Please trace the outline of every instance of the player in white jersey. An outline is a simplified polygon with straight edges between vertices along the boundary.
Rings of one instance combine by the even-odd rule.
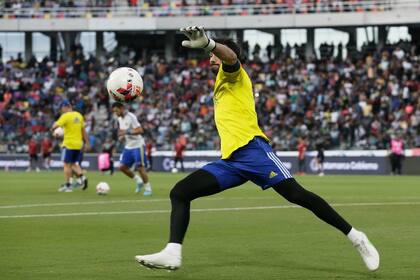
[[[140,192],[143,186],[145,189],[143,195],[149,197],[152,193],[151,185],[146,171],[147,159],[145,152],[145,142],[142,136],[143,130],[135,115],[133,113],[126,111],[123,104],[117,102],[112,105],[113,112],[118,116],[119,128],[118,135],[120,139],[125,139],[125,146],[120,158],[120,170],[130,178],[136,181],[136,193]],[[135,174],[130,168],[134,165],[135,170],[139,171],[139,175]]]

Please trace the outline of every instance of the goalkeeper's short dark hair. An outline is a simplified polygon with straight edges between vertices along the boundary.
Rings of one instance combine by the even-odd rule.
[[[244,62],[245,61],[245,57],[242,54],[241,48],[235,41],[230,38],[217,38],[213,40],[220,44],[226,45],[228,47],[236,54],[240,62]]]

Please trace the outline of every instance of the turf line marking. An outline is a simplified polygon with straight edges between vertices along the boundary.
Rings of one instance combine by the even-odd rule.
[[[57,217],[89,216],[106,215],[115,215],[138,214],[153,214],[170,213],[170,210],[142,210],[140,211],[129,211],[107,212],[90,212],[68,213],[46,214],[18,215],[14,215],[0,216],[0,219],[30,218]],[[213,212],[236,211],[259,210],[281,209],[300,208],[302,207],[295,205],[278,205],[274,206],[265,206],[245,207],[223,208],[205,208],[191,209],[191,212]],[[331,206],[338,207],[346,207],[369,206],[393,206],[416,205],[420,205],[420,202],[383,202],[385,203],[377,202],[372,202],[370,203],[332,203]]]
[[[126,203],[141,203],[146,202],[144,203],[157,202],[170,202],[169,198],[164,199],[154,199],[132,200],[121,200],[99,201],[75,202],[51,203],[30,204],[12,205],[0,205],[0,209],[26,208],[42,207],[63,206],[87,205],[111,204]],[[273,199],[273,197],[226,197],[224,198],[204,198],[200,200],[260,200]]]
[[[89,205],[106,204],[127,203],[148,202],[154,202],[169,201],[169,199],[151,199],[149,200],[122,200],[102,201],[98,201],[78,202],[74,202],[52,203],[31,204],[11,205],[2,205],[1,204],[0,209],[25,208],[43,207],[60,206],[66,206],[85,205]]]

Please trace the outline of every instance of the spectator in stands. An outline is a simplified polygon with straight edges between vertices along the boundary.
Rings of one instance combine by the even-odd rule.
[[[129,6],[134,7],[138,5],[138,0],[129,0],[127,1]]]
[[[401,130],[407,148],[419,146],[420,116],[419,98],[420,94],[420,60],[414,43],[402,41],[396,44],[387,44],[382,51],[364,49],[349,57],[306,60],[296,54],[303,47],[286,45],[281,55],[266,62],[262,57],[247,62],[244,66],[254,82],[254,89],[257,97],[256,105],[261,123],[273,124],[263,128],[280,150],[295,150],[300,136],[306,136],[308,150],[315,150],[316,139],[325,138],[324,149],[386,149],[391,134]],[[180,58],[171,63],[154,56],[146,60],[139,58],[130,48],[122,49],[97,57],[85,57],[81,46],[74,46],[70,52],[57,61],[47,57],[40,61],[32,60],[26,63],[21,57],[0,64],[0,141],[7,143],[10,152],[24,152],[27,143],[32,135],[42,135],[57,117],[60,101],[68,98],[78,111],[84,113],[87,129],[92,137],[92,152],[101,152],[102,143],[115,131],[115,121],[110,114],[110,102],[103,84],[109,73],[124,61],[139,70],[144,80],[143,102],[132,104],[130,109],[144,125],[148,133],[147,137],[153,140],[157,150],[171,150],[174,142],[181,133],[191,136],[184,149],[218,149],[217,134],[213,124],[212,77],[206,67],[208,60],[188,59]]]
[[[177,9],[187,16],[206,16],[211,15],[215,16],[230,15],[259,15],[293,13],[320,13],[353,12],[380,11],[393,9],[393,3],[378,3],[378,1],[364,1],[360,0],[344,1],[319,0],[315,1],[299,0],[292,1],[275,0],[262,0],[258,1],[244,0],[227,1],[225,0],[200,0],[166,1],[150,0],[148,1],[142,1],[149,7],[153,7],[155,12],[154,16],[170,16],[174,13],[168,13],[168,6],[172,10]],[[5,0],[0,2],[0,8],[5,8],[9,10],[9,17],[36,17],[42,15],[43,11],[39,11],[39,8],[49,8],[55,10],[61,7],[68,8],[77,8],[82,10],[86,7],[134,7],[138,5],[138,0],[103,0],[75,1],[71,0],[53,1]],[[51,13],[50,16],[63,17],[73,17],[78,14],[81,18],[86,14],[69,11],[66,13]],[[97,15],[104,17],[106,14],[98,10]],[[229,9],[219,9],[218,5],[222,5]],[[183,7],[189,6],[188,11]]]

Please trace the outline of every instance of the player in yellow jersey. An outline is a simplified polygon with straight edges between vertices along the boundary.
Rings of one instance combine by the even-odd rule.
[[[135,259],[142,265],[147,267],[174,270],[181,266],[182,254],[182,244],[189,222],[190,206],[191,201],[197,198],[214,194],[241,185],[247,181],[251,181],[260,186],[263,190],[272,189],[289,201],[310,210],[320,219],[336,228],[346,235],[359,252],[369,270],[373,271],[379,268],[379,254],[363,232],[356,230],[346,221],[324,200],[315,194],[304,189],[292,176],[285,166],[273,151],[266,136],[258,126],[251,80],[239,61],[240,55],[240,50],[236,43],[229,39],[219,40],[213,40],[208,37],[202,27],[192,26],[180,30],[190,39],[182,42],[183,47],[203,49],[210,53],[210,64],[216,78],[213,95],[215,120],[216,125],[221,141],[221,148],[222,158],[205,166],[189,175],[175,185],[170,194],[172,209],[171,213],[169,241],[164,249],[156,254],[135,256]]]
[[[59,127],[64,128],[64,136],[62,146],[63,151],[62,158],[64,162],[64,168],[65,184],[59,188],[59,192],[72,192],[72,187],[70,183],[70,179],[74,170],[76,175],[81,181],[83,185],[82,189],[85,190],[88,186],[88,179],[84,176],[79,162],[82,155],[82,151],[83,145],[87,151],[90,147],[87,134],[85,129],[83,116],[79,112],[73,111],[70,103],[66,99],[60,104],[61,116],[54,124],[51,130],[52,131]]]

